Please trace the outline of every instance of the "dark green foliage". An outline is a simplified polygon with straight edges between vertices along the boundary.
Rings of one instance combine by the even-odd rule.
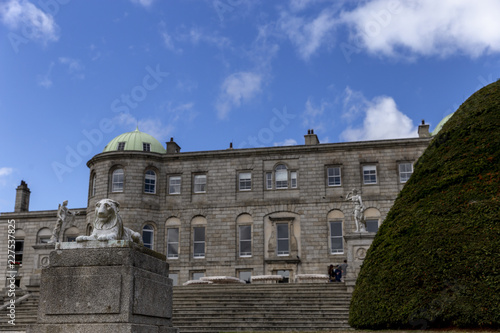
[[[400,193],[368,252],[357,281],[351,304],[349,324],[356,328],[382,329],[387,328],[472,327],[487,327],[498,328],[500,324],[500,89],[500,80],[474,93],[455,113],[435,138],[415,165],[414,173]]]

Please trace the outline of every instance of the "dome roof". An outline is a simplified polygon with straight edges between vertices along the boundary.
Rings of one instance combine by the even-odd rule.
[[[447,121],[451,118],[454,113],[455,112],[453,112],[442,119],[435,128],[432,132],[431,135],[434,136],[439,132]]]
[[[141,132],[137,129],[134,131],[125,133],[120,135],[116,137],[107,144],[102,152],[119,151],[123,150],[126,151],[147,151],[164,154],[167,153],[165,149],[159,141],[152,136],[148,134]]]

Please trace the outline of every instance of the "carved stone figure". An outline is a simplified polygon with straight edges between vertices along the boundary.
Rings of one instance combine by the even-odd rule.
[[[64,230],[66,226],[74,222],[75,217],[79,212],[74,213],[67,208],[68,200],[66,200],[61,204],[63,205],[59,204],[58,208],[56,225],[55,226],[51,237],[48,243],[56,243],[61,241],[61,229]]]
[[[110,199],[103,199],[96,203],[95,214],[95,218],[93,224],[93,230],[91,236],[78,236],[75,241],[79,242],[97,240],[101,241],[114,240],[121,240],[132,241],[142,245],[143,243],[142,238],[140,234],[130,229],[123,226],[122,220],[119,214],[119,203]]]
[[[353,201],[354,205],[354,208],[353,213],[355,221],[356,227],[356,232],[366,232],[366,227],[365,223],[364,214],[365,207],[363,204],[361,196],[356,189],[351,190],[353,191],[347,194],[346,199],[347,200]]]

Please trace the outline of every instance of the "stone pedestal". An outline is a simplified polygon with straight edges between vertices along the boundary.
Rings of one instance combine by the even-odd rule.
[[[347,288],[350,293],[353,292],[357,277],[368,250],[375,237],[376,233],[366,232],[353,232],[345,235],[348,256],[347,259],[348,262],[347,275],[344,279]]]
[[[63,243],[50,253],[50,265],[42,270],[40,297],[37,324],[30,326],[27,333],[53,333],[57,332],[72,333],[93,333],[97,332],[116,333],[128,332],[133,333],[177,333],[177,329],[173,328],[171,323],[172,311],[172,281],[168,277],[168,265],[165,261],[165,256],[133,243],[124,241],[112,241],[104,242],[95,241],[82,243]]]

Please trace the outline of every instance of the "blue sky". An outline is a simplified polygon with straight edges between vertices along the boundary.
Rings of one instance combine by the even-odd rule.
[[[118,0],[114,1],[42,0],[1,0],[0,8],[0,211],[14,211],[15,189],[23,178],[32,190],[30,210],[56,209],[58,204],[68,198],[70,207],[86,207],[89,171],[85,163],[117,135],[138,128],[164,142],[173,137],[184,151],[227,149],[231,141],[235,148],[303,144],[307,129],[314,129],[321,142],[355,141],[416,136],[416,129],[422,118],[434,128],[443,117],[452,112],[473,92],[500,77],[500,3],[496,0],[406,0],[341,1],[301,0],[282,1],[230,0]]]

